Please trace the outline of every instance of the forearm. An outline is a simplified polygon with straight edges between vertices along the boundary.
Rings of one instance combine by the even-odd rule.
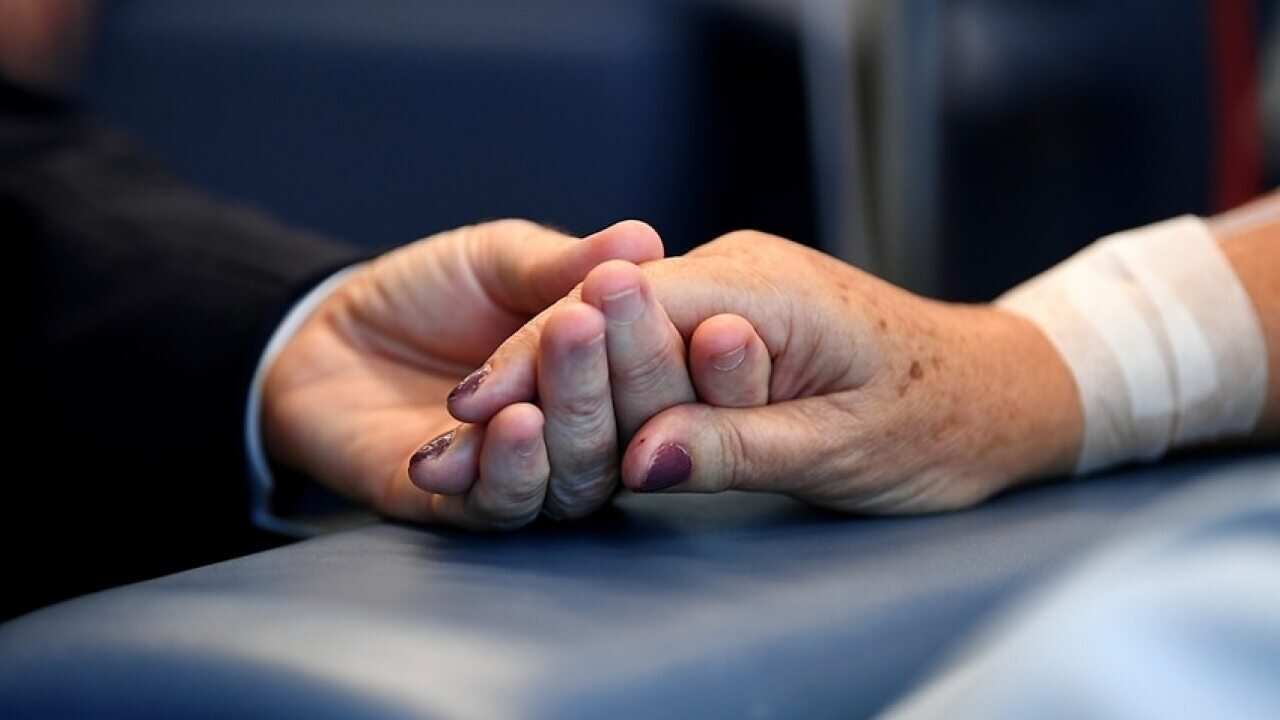
[[[1254,306],[1265,340],[1268,356],[1268,387],[1262,416],[1252,438],[1276,440],[1280,435],[1280,192],[1273,192],[1260,199],[1210,220],[1210,227]]]
[[[1154,460],[1175,449],[1275,439],[1280,424],[1280,194],[1204,222],[1185,217],[1109,236],[1001,297],[996,306],[1029,321],[1054,347],[1058,361],[1036,364],[1031,354],[1018,357],[1024,368],[1007,376],[1055,377],[1066,364],[1074,389],[1073,403],[1083,411],[1074,472],[1086,473],[1131,461]],[[1038,401],[1034,415],[1061,413],[1051,394],[1033,390]],[[1069,421],[1057,433],[1066,447],[1075,434]],[[1062,469],[1051,462],[1042,466],[1050,472]]]

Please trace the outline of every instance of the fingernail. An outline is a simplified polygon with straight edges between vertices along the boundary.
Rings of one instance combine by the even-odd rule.
[[[711,364],[716,370],[723,371],[731,371],[740,366],[745,358],[746,347],[745,345],[733,350],[720,354],[711,356]]]
[[[638,288],[633,288],[602,297],[603,311],[608,320],[617,323],[627,323],[635,321],[644,311],[644,302]]]
[[[652,459],[647,473],[639,490],[643,492],[657,491],[668,488],[688,480],[691,474],[692,463],[690,453],[682,445],[668,443],[660,446]]]
[[[541,436],[536,436],[519,442],[515,446],[515,451],[518,456],[524,458],[528,458],[533,457],[536,452],[540,449],[542,442]]]
[[[479,387],[491,372],[491,368],[487,363],[485,365],[466,376],[448,395],[448,399],[451,400],[467,397],[475,393]]]
[[[413,454],[409,462],[410,472],[415,465],[425,461],[434,460],[444,453],[450,446],[455,438],[456,432],[456,427],[433,439],[422,446]]]
[[[602,353],[605,340],[605,334],[601,333],[577,345],[572,346],[569,350],[570,361],[576,364],[588,362],[592,360]]]

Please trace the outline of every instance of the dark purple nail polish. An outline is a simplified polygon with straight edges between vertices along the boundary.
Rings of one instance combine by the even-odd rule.
[[[449,394],[448,399],[453,400],[469,396],[475,392],[491,372],[491,367],[487,364],[467,375]]]
[[[452,443],[456,434],[456,428],[437,437],[423,445],[413,454],[409,462],[410,469],[421,462],[436,459],[446,451]]]
[[[649,469],[639,490],[643,492],[655,491],[668,488],[688,480],[691,474],[692,464],[691,457],[688,451],[680,445],[669,443],[660,446],[653,457],[650,464]]]

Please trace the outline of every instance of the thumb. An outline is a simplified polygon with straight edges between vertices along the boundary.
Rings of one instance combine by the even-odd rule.
[[[750,408],[719,408],[701,404],[687,404],[668,409],[651,418],[632,439],[622,459],[622,484],[636,492],[717,492],[731,489],[803,494],[805,489],[836,468],[824,467],[842,459],[845,451],[841,438],[852,420],[825,397],[813,397]]]
[[[619,259],[639,264],[663,258],[664,249],[660,237],[651,226],[636,220],[622,221],[580,240],[530,222],[510,220],[488,223],[475,229],[482,234],[471,246],[471,264],[480,283],[497,304],[530,317],[566,295],[596,266],[608,260]]]

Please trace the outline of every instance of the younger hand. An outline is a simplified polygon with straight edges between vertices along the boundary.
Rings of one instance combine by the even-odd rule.
[[[369,263],[321,305],[273,363],[264,389],[263,428],[269,453],[276,460],[299,469],[336,490],[400,519],[478,527],[507,527],[527,523],[542,507],[548,469],[543,412],[533,404],[517,403],[485,418],[487,424],[456,427],[445,406],[448,393],[467,370],[478,365],[527,320],[569,291],[602,261],[619,258],[638,263],[661,258],[663,250],[657,234],[641,223],[623,222],[580,241],[523,221],[502,221],[445,232],[393,251]],[[443,465],[462,460],[470,465],[466,475],[430,494],[410,483],[410,461],[435,455]],[[447,431],[447,439],[423,445],[424,440]]]

